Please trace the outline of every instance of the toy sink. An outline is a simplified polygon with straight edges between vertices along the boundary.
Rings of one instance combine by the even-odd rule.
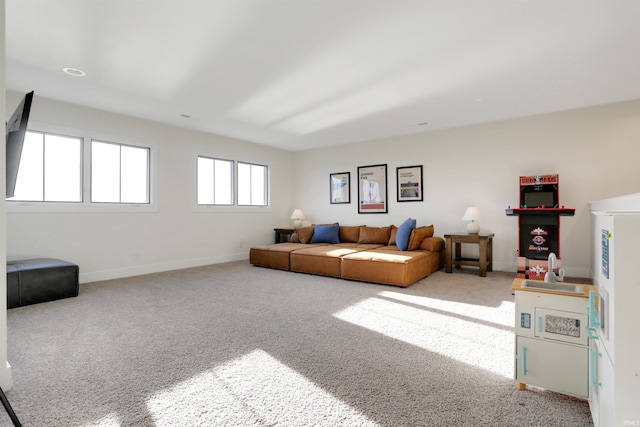
[[[529,280],[523,280],[520,288],[525,288],[535,290],[554,291],[559,292],[579,294],[584,294],[582,287],[578,285],[567,284],[563,283],[553,283],[541,281]]]

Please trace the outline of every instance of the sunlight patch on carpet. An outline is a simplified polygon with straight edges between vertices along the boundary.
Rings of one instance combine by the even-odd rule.
[[[306,379],[262,350],[256,350],[248,354],[186,380],[155,394],[148,399],[147,405],[157,427],[166,426],[189,425],[189,420],[196,420],[201,425],[229,426],[300,425],[316,425],[320,419],[323,425],[344,425],[377,426],[377,424]]]
[[[515,305],[514,301],[502,301],[499,307],[493,307],[439,299],[404,294],[396,292],[384,291],[378,294],[379,296],[396,300],[420,306],[463,316],[493,323],[513,328],[514,324],[514,319]]]
[[[458,313],[447,313],[446,304],[441,305],[436,309],[424,305],[429,299],[421,298],[423,304],[395,302],[382,298],[372,297],[334,314],[334,317],[387,336],[451,358],[463,363],[483,369],[504,377],[513,378],[513,363],[514,333],[507,328],[491,326],[499,322],[502,315],[497,315],[495,320],[488,312],[483,318],[469,310]],[[511,325],[513,322],[513,312],[511,312]]]

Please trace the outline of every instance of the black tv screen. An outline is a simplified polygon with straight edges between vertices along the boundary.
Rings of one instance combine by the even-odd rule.
[[[6,190],[5,197],[10,198],[14,196],[15,189],[24,140],[34,92],[27,93],[9,120],[6,125]]]
[[[539,192],[528,192],[524,194],[524,204],[529,208],[539,208],[543,206],[547,208],[552,208],[557,207],[554,198],[554,193],[549,191],[541,191]]]

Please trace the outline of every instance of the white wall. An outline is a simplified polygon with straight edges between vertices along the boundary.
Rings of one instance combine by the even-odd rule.
[[[60,258],[79,265],[81,283],[92,281],[248,258],[250,246],[273,241],[273,227],[290,225],[289,216],[292,210],[292,153],[219,136],[205,134],[41,98],[36,90],[30,120],[30,129],[146,146],[152,149],[154,177],[153,205],[122,209],[118,207],[65,204],[43,204],[7,202],[7,258],[11,260],[41,257]],[[270,167],[271,207],[250,209],[232,208],[197,208],[196,203],[196,158],[198,154],[265,164]],[[14,109],[24,94],[7,93],[7,105]],[[85,153],[85,169],[89,167],[89,149]]]
[[[465,230],[466,225],[461,219],[467,206],[479,206],[484,218],[480,223],[482,232],[494,232],[494,269],[515,271],[514,252],[518,245],[518,218],[504,215],[507,205],[517,206],[519,201],[519,175],[560,174],[560,204],[577,209],[574,217],[561,217],[561,248],[562,264],[569,276],[589,278],[590,260],[590,201],[640,192],[640,101],[621,103],[448,130],[374,141],[296,154],[295,172],[298,177],[295,193],[296,206],[303,209],[310,222],[324,223],[334,221],[349,225],[362,224],[377,226],[399,224],[408,217],[416,218],[419,225],[434,224],[436,235]],[[357,214],[357,166],[388,164],[389,202],[388,214]],[[424,202],[396,202],[396,166],[423,165],[425,188]],[[333,205],[329,203],[329,173],[351,171],[351,205]]]

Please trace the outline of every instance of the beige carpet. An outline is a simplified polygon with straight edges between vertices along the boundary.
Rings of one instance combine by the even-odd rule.
[[[24,426],[408,426],[589,426],[592,422],[586,401],[539,389],[518,391],[513,380],[513,335],[514,309],[510,286],[514,274],[493,272],[481,279],[473,269],[447,274],[441,270],[406,289],[265,269],[238,262],[81,285],[80,297],[8,310],[8,357],[13,369],[14,387],[6,394]],[[11,426],[9,418],[2,412],[0,426]]]

